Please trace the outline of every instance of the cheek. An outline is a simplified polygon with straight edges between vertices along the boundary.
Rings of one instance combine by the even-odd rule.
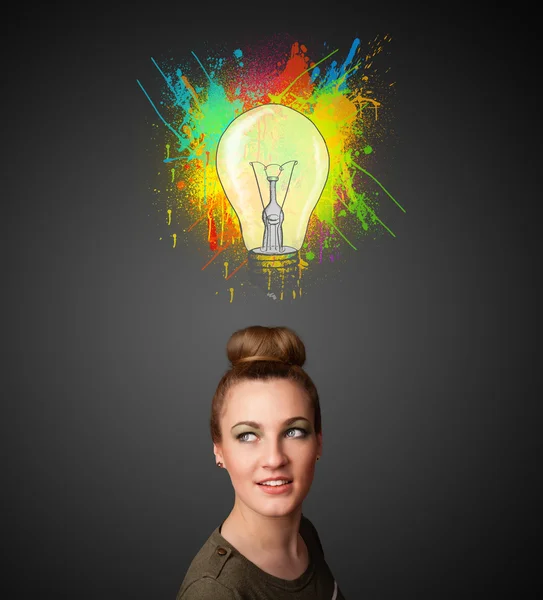
[[[312,478],[314,473],[315,466],[312,457],[305,461],[304,462],[303,467],[303,471],[307,476],[307,478]]]
[[[247,453],[231,451],[225,458],[227,461],[229,473],[233,483],[239,482],[239,484],[243,484],[248,479],[250,479],[254,469],[249,456]]]
[[[317,453],[315,449],[312,448],[304,454],[303,458],[300,462],[301,466],[301,470],[306,473],[308,478],[312,478],[314,474]]]

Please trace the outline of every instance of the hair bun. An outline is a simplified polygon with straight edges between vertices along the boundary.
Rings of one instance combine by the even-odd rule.
[[[302,341],[294,331],[286,327],[251,326],[234,332],[227,343],[227,356],[233,366],[258,361],[274,361],[302,367],[305,363],[306,358],[305,347]]]

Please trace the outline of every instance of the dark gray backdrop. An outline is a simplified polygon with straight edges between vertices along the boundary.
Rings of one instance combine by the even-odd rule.
[[[530,379],[535,363],[535,280],[540,276],[526,265],[536,245],[529,233],[530,207],[538,192],[533,173],[537,166],[526,127],[536,99],[530,94],[531,32],[506,16],[476,16],[457,5],[444,8],[343,7],[337,3],[326,9],[195,7],[149,5],[148,9],[74,5],[71,9],[40,8],[11,16],[5,65],[4,165],[9,188],[4,197],[4,297],[11,301],[4,325],[4,439],[10,443],[5,479],[7,567],[18,587],[9,598],[77,598],[88,600],[173,599],[193,555],[232,506],[233,493],[225,472],[216,469],[208,429],[210,399],[226,364],[225,342],[235,329],[252,324],[289,325],[303,337],[308,349],[307,368],[321,392],[325,450],[304,510],[318,528],[329,564],[347,598],[482,598],[504,589],[527,590],[531,584],[528,545],[540,533],[532,487],[537,472],[536,397]],[[215,294],[218,279],[201,269],[202,255],[181,243],[175,252],[161,241],[151,192],[157,165],[149,142],[154,113],[136,83],[138,78],[156,92],[159,83],[149,57],[170,56],[180,61],[207,42],[249,44],[276,31],[347,48],[357,35],[364,44],[376,35],[392,34],[389,63],[397,86],[390,151],[373,171],[408,211],[384,209],[397,237],[361,242],[344,263],[296,302],[274,303],[259,293],[230,302]]]

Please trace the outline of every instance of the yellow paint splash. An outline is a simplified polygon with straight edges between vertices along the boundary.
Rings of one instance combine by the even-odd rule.
[[[301,254],[299,251],[298,255],[299,259],[298,268],[298,278],[301,279],[302,275],[302,271],[308,267],[309,263],[305,261],[301,258]]]

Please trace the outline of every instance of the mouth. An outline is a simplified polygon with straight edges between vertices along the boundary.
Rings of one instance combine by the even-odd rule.
[[[277,484],[272,485],[263,483],[257,483],[258,487],[265,493],[272,494],[278,494],[286,492],[292,489],[292,480],[288,480],[288,482],[281,484],[277,485]]]

